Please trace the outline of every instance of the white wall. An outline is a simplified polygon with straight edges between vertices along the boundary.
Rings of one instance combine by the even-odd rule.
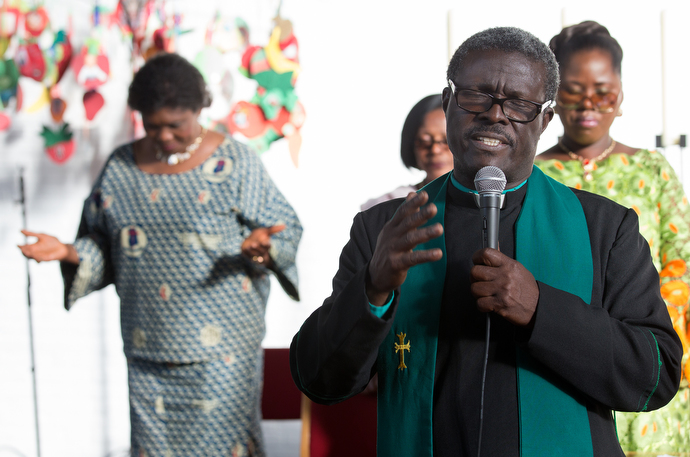
[[[653,147],[655,135],[662,133],[661,10],[667,10],[669,56],[667,137],[690,133],[686,94],[688,33],[683,24],[689,9],[679,1],[611,8],[600,2],[574,7],[565,0],[516,4],[505,0],[491,2],[359,0],[283,0],[282,16],[291,20],[299,42],[302,71],[296,90],[307,112],[299,169],[292,166],[285,141],[279,141],[262,157],[269,172],[300,215],[305,231],[298,257],[302,302],[294,303],[275,285],[268,305],[266,346],[287,346],[301,323],[328,295],[341,248],[347,241],[352,218],[362,202],[402,184],[419,182],[420,176],[405,169],[399,159],[399,133],[408,110],[420,97],[443,90],[449,52],[471,34],[490,26],[517,25],[548,41],[564,24],[592,18],[606,25],[624,48],[623,78],[625,91],[624,116],[616,120],[612,132],[614,138],[632,146]],[[62,167],[47,161],[37,134],[48,113],[17,113],[12,130],[0,135],[0,245],[0,455],[36,455],[34,431],[26,294],[26,264],[15,246],[23,242],[21,206],[16,204],[18,168],[23,167],[26,175],[28,228],[53,234],[68,242],[75,234],[83,199],[107,152],[129,137],[123,103],[130,73],[126,47],[112,38],[113,79],[103,90],[107,107],[89,126],[82,123],[78,87],[66,82],[64,91],[73,94],[68,112],[80,145],[73,159]],[[69,314],[62,309],[62,287],[57,264],[30,264],[42,453],[43,457],[121,455],[129,442],[126,370],[119,333],[118,302],[111,288],[83,299]],[[171,2],[184,15],[183,26],[204,26],[217,6],[240,15],[250,24],[253,44],[265,44],[277,1],[223,1]],[[67,10],[75,15],[75,45],[86,32],[88,25],[76,19],[89,13],[88,5],[78,0],[46,0],[45,5],[64,25]],[[200,48],[202,32],[198,29],[180,40],[180,53],[191,59]],[[677,146],[665,150],[678,172],[684,171],[686,186],[690,177],[687,159],[683,164]],[[549,147],[563,130],[556,118],[541,139],[539,150]],[[236,76],[237,95],[246,98],[254,86]],[[37,89],[24,79],[28,98]]]

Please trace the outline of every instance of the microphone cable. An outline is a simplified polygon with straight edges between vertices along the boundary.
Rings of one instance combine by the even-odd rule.
[[[480,407],[480,412],[479,427],[478,440],[477,457],[481,457],[481,448],[483,428],[484,411],[485,386],[488,361],[490,338],[490,328],[491,326],[490,313],[487,313],[486,318],[486,325],[485,348],[483,365],[481,386]]]

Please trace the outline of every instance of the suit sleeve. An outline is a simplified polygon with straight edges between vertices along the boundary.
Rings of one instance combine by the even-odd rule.
[[[365,213],[360,213],[355,217],[351,231],[351,237],[341,254],[338,272],[334,278],[332,295],[306,320],[292,342],[290,350],[292,376],[299,389],[315,402],[326,404],[336,403],[362,391],[374,373],[379,346],[389,331],[397,303],[396,297],[387,312],[380,318],[371,312],[365,289],[365,284],[369,261],[373,253],[378,232],[388,218],[375,209]]]
[[[668,312],[660,295],[658,274],[652,263],[648,245],[639,232],[637,217],[633,210],[627,209],[621,216],[601,219],[590,230],[595,267],[595,275],[592,302],[588,305],[577,297],[539,282],[540,292],[534,327],[526,345],[531,354],[586,395],[611,409],[622,411],[645,411],[659,408],[669,402],[678,389],[682,349],[680,341],[672,327]],[[606,231],[615,234],[615,238],[607,239]],[[611,230],[618,223],[617,231]]]

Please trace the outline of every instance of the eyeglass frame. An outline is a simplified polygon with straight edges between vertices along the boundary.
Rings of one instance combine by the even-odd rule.
[[[608,109],[606,111],[596,108],[591,96],[597,95],[588,96],[583,93],[582,98],[575,104],[564,104],[559,101],[558,93],[561,89],[559,88],[556,98],[556,104],[560,107],[567,110],[575,110],[579,109],[582,104],[585,100],[589,100],[589,101],[592,106],[592,111],[596,111],[602,114],[609,114],[615,111],[615,104],[618,103],[623,92],[621,90],[616,96],[616,100],[614,104]]]
[[[428,142],[423,139],[419,138],[414,138],[414,144],[417,148],[429,151],[433,149],[434,145],[438,144],[441,148],[445,148],[445,149],[449,148],[447,138],[441,140],[437,140],[432,137]],[[430,143],[428,144],[422,144],[424,143]]]
[[[554,102],[553,100],[548,100],[542,103],[540,103],[529,100],[516,97],[498,98],[486,92],[472,89],[458,89],[460,90],[480,93],[489,96],[492,102],[490,106],[484,111],[479,112],[467,109],[459,105],[457,97],[456,87],[452,80],[448,79],[449,87],[458,107],[459,108],[467,112],[474,114],[481,114],[487,112],[495,105],[499,105],[504,116],[512,122],[523,123],[523,124],[532,122],[546,109],[550,108]],[[529,120],[520,120],[509,117],[505,112],[503,105],[505,102],[510,100],[517,100],[531,103],[537,107],[537,111],[534,117]]]

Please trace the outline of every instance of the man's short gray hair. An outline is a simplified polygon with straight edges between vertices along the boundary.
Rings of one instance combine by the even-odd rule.
[[[534,61],[543,63],[546,72],[545,91],[548,100],[554,100],[559,86],[559,75],[558,64],[553,53],[546,44],[530,33],[516,27],[495,27],[475,34],[463,42],[454,53],[447,70],[447,79],[452,80],[460,71],[464,59],[471,53],[477,51],[483,52],[491,50],[497,50],[509,53],[517,52]]]

